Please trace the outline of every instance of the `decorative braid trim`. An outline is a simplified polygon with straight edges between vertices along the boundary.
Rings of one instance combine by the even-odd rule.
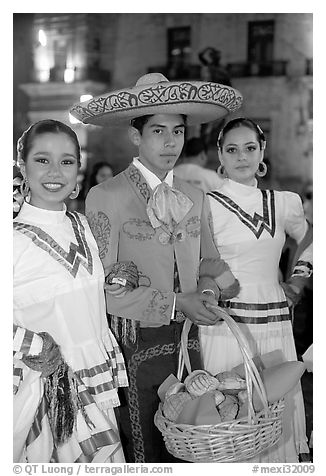
[[[134,353],[128,363],[129,388],[128,391],[128,402],[133,441],[135,461],[137,463],[145,463],[145,454],[144,443],[142,435],[142,430],[140,420],[140,413],[137,386],[137,373],[138,369],[142,363],[150,359],[164,355],[172,355],[179,349],[179,345],[176,349],[175,343],[171,343],[169,344],[159,345]],[[200,350],[199,339],[190,339],[188,342],[188,349],[197,351],[198,353]]]

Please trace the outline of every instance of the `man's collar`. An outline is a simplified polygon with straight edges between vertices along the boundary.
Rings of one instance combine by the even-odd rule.
[[[158,185],[163,182],[158,178],[158,177],[145,166],[141,163],[138,157],[137,157],[133,159],[133,165],[141,172],[148,184],[152,190]],[[163,181],[167,183],[168,185],[172,187],[173,183],[173,170],[170,170]]]

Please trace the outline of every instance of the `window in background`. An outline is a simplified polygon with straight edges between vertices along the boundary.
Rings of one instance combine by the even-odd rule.
[[[272,74],[273,70],[274,50],[274,20],[269,20],[267,21],[257,21],[249,22],[248,27],[248,60],[251,69],[251,73],[263,76]]]
[[[178,27],[176,28],[168,28],[168,61],[169,79],[180,79],[187,78],[189,75],[188,71],[190,66],[191,44],[191,27]]]

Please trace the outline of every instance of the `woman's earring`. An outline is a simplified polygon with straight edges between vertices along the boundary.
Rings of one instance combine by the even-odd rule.
[[[73,190],[69,196],[70,199],[76,199],[78,197],[80,190],[79,185],[77,182],[75,190]]]
[[[26,202],[29,203],[31,198],[30,189],[27,179],[24,176],[23,178],[20,185],[20,193]]]
[[[227,175],[224,165],[220,165],[217,170],[217,174],[222,178],[227,178]]]
[[[258,170],[256,171],[256,175],[260,177],[264,177],[266,175],[267,171],[267,165],[262,160],[260,163],[259,161]]]

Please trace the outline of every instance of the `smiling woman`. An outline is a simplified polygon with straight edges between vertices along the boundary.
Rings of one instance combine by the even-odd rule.
[[[91,462],[123,462],[124,458],[113,408],[119,405],[117,388],[128,384],[122,354],[107,324],[104,295],[104,274],[96,243],[84,215],[68,211],[63,200],[76,195],[77,170],[80,164],[80,148],[75,132],[60,121],[47,120],[31,125],[18,142],[18,161],[24,180],[21,188],[25,199],[14,223],[14,427],[14,462]]]
[[[80,147],[75,133],[67,126],[57,121],[41,121],[33,126],[25,132],[19,141],[18,146],[18,163],[25,182],[25,185],[29,190],[30,195],[29,200],[30,204],[44,209],[53,210],[62,210],[64,205],[64,200],[69,197],[76,187],[78,168],[80,165]]]

